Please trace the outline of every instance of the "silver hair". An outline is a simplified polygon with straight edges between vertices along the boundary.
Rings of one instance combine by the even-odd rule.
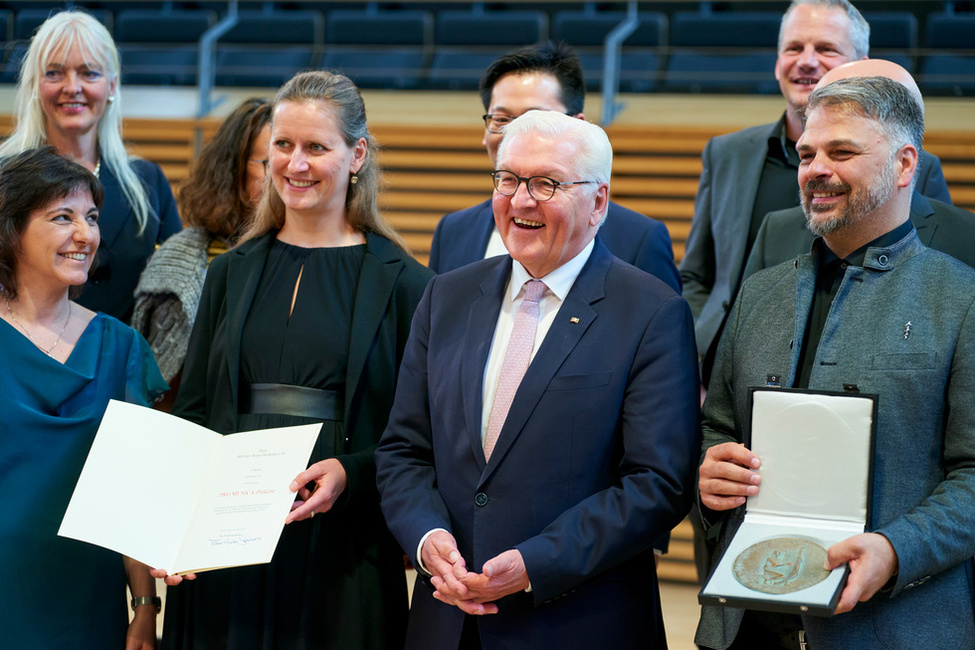
[[[886,77],[854,77],[838,80],[815,90],[809,97],[806,115],[819,108],[846,107],[875,121],[888,140],[891,155],[906,144],[911,144],[921,153],[924,134],[924,113],[913,94],[901,84]],[[917,178],[916,173],[912,181],[912,190]]]
[[[83,11],[67,10],[52,14],[38,29],[21,64],[16,98],[17,120],[14,131],[0,147],[0,157],[5,158],[20,152],[47,144],[47,123],[39,92],[40,80],[55,55],[65,55],[75,44],[99,66],[103,68],[107,79],[116,81],[114,97],[107,105],[97,125],[99,155],[113,175],[117,177],[125,197],[132,208],[141,234],[150,217],[154,218],[146,190],[131,166],[122,139],[121,89],[118,82],[120,63],[118,52],[110,34],[99,21]]]
[[[778,39],[778,50],[782,50],[783,34],[786,22],[790,14],[799,5],[818,6],[843,10],[847,15],[850,21],[849,36],[854,52],[854,59],[861,59],[868,56],[870,39],[870,26],[859,11],[847,0],[793,0],[782,16]]]
[[[612,170],[612,147],[604,130],[595,124],[554,111],[531,110],[514,120],[505,127],[503,138],[498,149],[497,157],[499,168],[503,165],[508,143],[515,138],[530,133],[575,141],[578,146],[578,154],[572,164],[578,178],[562,180],[595,180],[600,184],[604,183],[609,184]],[[597,184],[586,186],[592,194],[599,188]]]

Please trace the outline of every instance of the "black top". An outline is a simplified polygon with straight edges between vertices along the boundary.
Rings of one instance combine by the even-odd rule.
[[[768,150],[757,189],[751,220],[745,255],[746,259],[755,241],[759,229],[765,217],[769,212],[796,207],[800,204],[797,182],[799,159],[795,142],[787,139],[784,115],[774,136],[768,139]]]
[[[366,245],[332,248],[301,248],[275,240],[271,247],[259,285],[242,333],[241,388],[253,383],[279,383],[339,391],[344,391],[355,293]],[[328,325],[323,327],[323,313]],[[298,282],[297,296],[293,291]]]
[[[171,649],[258,650],[302,648],[384,650],[403,647],[406,627],[406,589],[402,552],[384,526],[376,487],[374,449],[389,417],[398,368],[414,311],[432,274],[386,238],[368,232],[360,264],[350,263],[352,278],[324,263],[313,273],[311,265],[336,255],[356,255],[349,249],[311,250],[303,268],[294,314],[287,319],[298,273],[280,277],[283,321],[293,331],[305,308],[314,309],[320,318],[302,326],[313,339],[331,337],[338,320],[351,336],[344,345],[330,344],[332,350],[347,346],[344,422],[325,421],[312,461],[324,455],[337,456],[349,482],[331,510],[285,527],[271,564],[206,572],[168,593],[162,647]],[[276,272],[268,260],[274,247],[288,248],[277,242],[273,231],[245,242],[215,259],[208,269],[174,413],[226,435],[258,426],[252,419],[290,419],[276,426],[300,424],[301,417],[282,415],[242,415],[238,397],[243,390],[241,364],[248,363],[257,377],[251,348],[241,340],[250,319],[265,318],[263,274]],[[334,317],[316,302],[323,299],[318,289],[344,296],[346,284],[353,293],[351,319]],[[317,361],[318,349],[293,360],[294,369],[300,372]],[[279,334],[266,331],[259,345],[268,347]],[[259,377],[273,383],[291,379],[283,374]],[[332,439],[333,450],[321,449],[321,441]],[[285,356],[293,354],[288,331]]]

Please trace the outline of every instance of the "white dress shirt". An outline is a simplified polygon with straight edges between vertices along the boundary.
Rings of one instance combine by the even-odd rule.
[[[592,252],[594,245],[594,239],[576,256],[544,277],[533,278],[519,261],[513,260],[511,276],[504,293],[493,340],[483,378],[481,438],[483,443],[505,355],[514,325],[515,318],[525,297],[525,283],[532,279],[538,279],[545,283],[547,289],[539,301],[539,317],[531,357],[533,361],[565,298]]]
[[[490,258],[495,256],[509,254],[503,242],[503,240],[496,226],[493,226],[491,234],[485,252],[484,259]]]

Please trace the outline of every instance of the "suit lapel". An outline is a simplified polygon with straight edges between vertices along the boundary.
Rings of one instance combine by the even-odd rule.
[[[715,195],[711,200],[726,200],[729,196],[734,198],[728,203],[732,204],[726,212],[729,217],[720,221],[728,227],[728,233],[715,233],[715,239],[719,241],[724,240],[729,247],[729,268],[738,270],[738,277],[731,277],[731,295],[735,293],[739,284],[745,261],[745,257],[751,225],[751,216],[753,211],[764,164],[768,154],[768,139],[774,135],[780,123],[776,122],[767,129],[756,130],[747,144],[737,148],[738,161],[734,168],[733,178],[727,187],[729,191],[723,195]],[[740,183],[744,179],[748,179],[747,191],[731,191],[732,185]]]
[[[910,211],[910,218],[918,234],[920,241],[926,246],[930,247],[930,244],[934,237],[938,224],[937,216],[929,200],[919,192],[915,190],[912,195]]]
[[[228,329],[227,333],[228,339],[227,355],[229,380],[231,385],[231,398],[233,402],[233,413],[239,413],[238,397],[242,331],[259,283],[274,234],[269,233],[256,240],[251,248],[231,250],[227,270],[227,287],[226,302]]]
[[[499,315],[504,292],[511,273],[511,257],[498,257],[498,262],[479,285],[479,294],[469,309],[462,350],[464,354],[461,364],[461,387],[464,406],[466,430],[473,454],[482,470],[484,466],[484,457],[481,439],[481,427],[483,408],[483,377]]]
[[[598,314],[593,305],[605,296],[606,277],[613,258],[598,238],[595,248],[566,297],[541,345],[518,388],[493,452],[482,476],[482,480],[488,477],[520,435],[552,379],[579,342]]]
[[[104,200],[100,213],[104,216],[99,222],[101,246],[108,250],[115,242],[129,219],[130,206],[125,198],[118,181],[105,165],[98,176],[105,189]]]
[[[493,208],[491,199],[490,199],[478,207],[474,230],[474,240],[477,242],[476,259],[483,259],[485,255],[490,238],[494,225]]]
[[[814,243],[812,254],[799,255],[795,262],[795,269],[796,297],[794,331],[791,348],[791,356],[786,386],[794,386],[799,371],[798,364],[807,324],[812,305],[813,295],[815,288],[817,259],[821,253],[816,249],[822,246],[822,242]]]
[[[351,337],[347,371],[344,404],[347,423],[352,400],[357,389],[367,361],[370,348],[385,317],[397,279],[405,264],[397,257],[388,255],[388,247],[393,245],[375,234],[367,234],[367,251],[364,257],[356,289],[351,328]]]

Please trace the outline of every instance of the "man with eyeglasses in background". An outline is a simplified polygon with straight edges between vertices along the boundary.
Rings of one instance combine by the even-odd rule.
[[[375,453],[383,513],[392,533],[412,557],[422,579],[414,587],[406,648],[419,650],[577,648],[650,649],[666,647],[652,543],[679,521],[690,508],[699,451],[697,370],[691,313],[684,299],[662,281],[613,257],[597,235],[607,210],[613,150],[602,128],[554,111],[529,111],[507,126],[494,173],[493,215],[509,254],[481,260],[432,279],[418,307],[403,357],[390,421]]]
[[[532,109],[555,111],[584,120],[585,85],[580,61],[567,45],[548,42],[518,49],[497,59],[486,70],[480,82],[480,93],[486,112],[484,142],[492,167],[496,170],[496,157],[504,126],[513,119]],[[674,260],[671,240],[665,224],[610,202],[606,221],[599,231],[600,237],[613,255],[657,277],[680,293],[680,278]],[[507,253],[502,239],[494,225],[491,203],[489,199],[480,204],[445,216],[439,223],[434,234],[429,265],[436,273],[444,273],[478,260]]]

